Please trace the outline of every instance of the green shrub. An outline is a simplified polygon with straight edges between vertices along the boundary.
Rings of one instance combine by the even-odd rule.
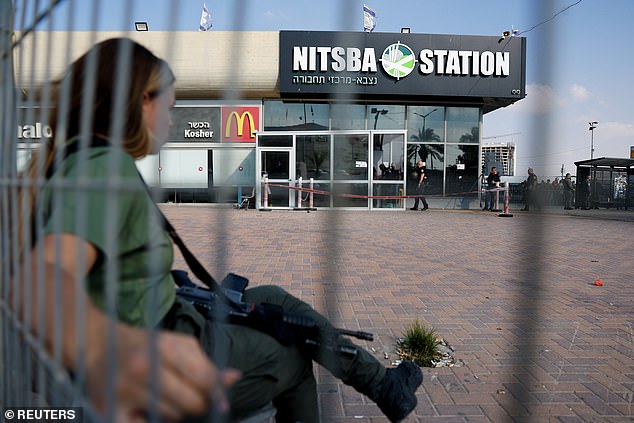
[[[407,327],[402,339],[399,341],[399,345],[402,358],[413,361],[417,365],[425,367],[435,367],[431,360],[437,360],[441,355],[437,349],[440,342],[437,338],[437,334],[433,328],[427,328],[417,320]]]

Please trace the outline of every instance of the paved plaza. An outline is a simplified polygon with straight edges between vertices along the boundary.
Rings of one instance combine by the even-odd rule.
[[[330,317],[337,326],[373,332],[374,342],[359,341],[389,367],[396,358],[395,341],[416,318],[436,331],[452,347],[457,366],[423,369],[424,381],[418,392],[418,407],[406,422],[634,422],[634,211],[580,211],[547,210],[541,213],[513,211],[513,217],[498,217],[496,213],[477,211],[262,211],[172,204],[161,206],[187,244],[217,279],[229,270],[250,278],[251,286],[277,283]],[[322,422],[387,422],[373,403],[316,366]],[[175,267],[186,268],[179,255]],[[599,278],[604,286],[594,285]]]

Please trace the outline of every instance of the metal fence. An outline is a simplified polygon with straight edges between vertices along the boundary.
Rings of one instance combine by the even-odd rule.
[[[16,171],[26,157],[19,157],[15,141],[17,108],[26,106],[34,119],[45,113],[51,104],[51,85],[41,82],[59,77],[59,64],[68,65],[73,54],[85,46],[74,46],[70,38],[61,44],[51,45],[51,38],[35,29],[44,30],[52,28],[52,13],[65,2],[60,0],[51,0],[46,6],[37,1],[0,0],[0,74],[2,78],[0,101],[0,298],[0,404],[4,406],[29,406],[63,404],[83,407],[86,419],[95,416],[84,394],[85,368],[72,368],[72,379],[64,365],[63,344],[66,340],[63,330],[63,318],[76,312],[78,326],[84,329],[82,315],[86,305],[81,297],[75,298],[75,311],[58,309],[52,314],[53,322],[43,322],[44,313],[33,312],[43,310],[47,301],[44,295],[60,295],[62,284],[61,274],[52,275],[53,286],[43,273],[45,269],[41,256],[27,254],[22,262],[18,261],[19,246],[14,236],[18,227],[19,211],[31,204],[17,196],[18,188],[41,187],[46,178],[41,168],[35,178],[19,179]],[[535,334],[541,317],[539,295],[543,281],[541,273],[543,229],[539,219],[532,219],[525,229],[527,253],[519,265],[528,277],[520,286],[518,296],[535,299],[522,307],[524,333]],[[340,224],[336,210],[328,214],[326,278],[332,284],[324,301],[326,309],[337,309],[337,275],[335,264],[340,253],[339,244]],[[543,58],[537,69],[541,81],[549,81],[552,50],[547,26],[536,39]],[[530,138],[540,140],[534,148],[541,151],[546,150],[550,123],[549,115],[543,115]],[[344,2],[337,14],[343,28],[349,28],[348,22],[358,21],[357,6],[352,2]],[[97,27],[99,10],[108,6],[106,2],[69,2],[74,7],[91,7],[93,23]],[[248,1],[235,1],[234,8],[236,38],[244,25],[245,14],[241,12]],[[41,319],[37,324],[53,331],[53,342],[47,346],[43,332],[32,335],[33,318]],[[11,275],[22,270],[26,279],[36,280],[28,287],[37,287],[37,292],[32,292]],[[23,228],[26,239],[43,234],[41,222],[33,228]],[[111,311],[116,309],[114,288],[109,288],[106,305]],[[531,364],[517,359],[518,379],[530,377],[530,372],[518,371]],[[92,190],[104,188],[78,182],[76,189],[84,195]],[[235,79],[227,84],[225,99],[231,99],[237,92]],[[114,401],[115,380],[106,379],[103,386],[110,392],[109,401]],[[177,16],[179,12],[178,1],[172,1],[166,14]],[[217,238],[226,237],[231,228],[219,224]],[[536,11],[548,10],[550,2],[538,1],[534,7]],[[84,331],[79,330],[78,353],[83,352],[82,343],[86,342]],[[128,189],[113,181],[105,189],[114,191]],[[107,269],[109,281],[114,282],[120,269]],[[524,357],[534,354],[532,342],[526,342]],[[128,82],[123,73],[116,90],[123,90]],[[117,218],[113,213],[103,225],[114,227]],[[150,2],[129,0],[129,6],[147,6]],[[515,407],[521,407],[530,400],[521,395]],[[224,253],[221,247],[218,251],[221,273]],[[166,41],[174,49],[178,34]],[[43,68],[46,75],[35,75],[33,70]],[[71,7],[68,16],[60,19],[73,20]],[[113,337],[111,328],[102,336]],[[114,420],[117,416],[107,415],[107,419]],[[121,119],[120,113],[115,115],[115,119]],[[41,63],[56,64],[47,67]]]

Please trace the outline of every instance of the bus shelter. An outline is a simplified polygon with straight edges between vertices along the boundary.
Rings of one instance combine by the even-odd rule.
[[[581,204],[584,190],[579,189],[581,182],[586,180],[587,176],[591,175],[591,199],[593,204],[597,207],[604,207],[609,208],[613,207],[626,209],[630,207],[634,206],[634,159],[620,158],[607,158],[603,157],[575,162],[577,169],[576,174],[577,180],[576,203]]]

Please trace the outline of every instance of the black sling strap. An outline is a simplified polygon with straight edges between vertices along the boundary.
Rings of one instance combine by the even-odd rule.
[[[226,304],[234,308],[238,308],[238,306],[233,300],[228,297],[218,283],[188,248],[173,226],[168,220],[156,203],[152,200],[153,205],[154,204],[159,216],[162,221],[162,225],[181,252],[183,257],[194,275]],[[94,135],[86,146],[82,146],[79,138],[69,141],[63,151],[62,160],[77,152],[82,148],[111,147],[112,145],[107,139],[95,136]],[[50,179],[56,170],[54,161],[46,173],[46,178]],[[151,199],[152,193],[139,172],[139,177],[148,193]]]

